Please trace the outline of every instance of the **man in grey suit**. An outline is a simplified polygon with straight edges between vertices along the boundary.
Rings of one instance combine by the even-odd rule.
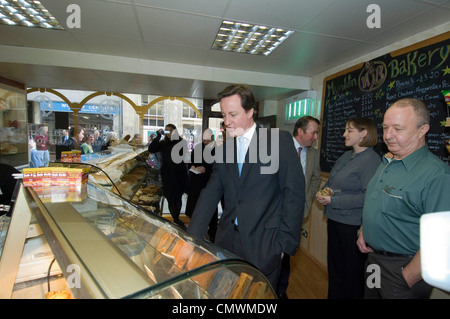
[[[287,132],[276,129],[268,130],[257,127],[254,120],[256,103],[252,91],[245,85],[235,84],[229,86],[217,95],[228,136],[225,143],[216,149],[215,164],[208,184],[202,191],[188,228],[188,232],[198,237],[203,238],[219,201],[224,196],[225,208],[218,224],[215,243],[255,265],[268,279],[275,289],[278,280],[283,254],[294,255],[298,247],[303,216],[305,192],[305,182],[300,162],[296,153],[291,135]],[[241,142],[244,146],[244,152],[240,150]],[[241,162],[243,163],[241,173],[239,168]],[[240,158],[245,153],[245,159]]]
[[[297,152],[299,151],[298,147],[301,147],[300,159],[305,177],[306,194],[304,215],[304,219],[308,218],[311,208],[312,202],[320,186],[321,180],[320,155],[319,151],[311,145],[318,139],[320,123],[319,119],[309,116],[302,116],[296,123],[293,132],[294,142]]]
[[[304,219],[308,217],[311,209],[312,201],[320,186],[321,181],[320,154],[318,150],[311,146],[318,138],[320,122],[318,119],[310,116],[304,116],[296,121],[293,131],[293,137],[295,149],[301,162],[305,179],[305,196]],[[282,266],[279,281],[277,285],[277,294],[280,299],[287,299],[286,291],[289,283],[290,267],[290,259],[289,255],[284,255],[282,262]]]

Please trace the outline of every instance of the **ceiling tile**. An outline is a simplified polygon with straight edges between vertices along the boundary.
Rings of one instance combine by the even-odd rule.
[[[139,6],[148,6],[156,8],[171,10],[180,12],[193,13],[197,15],[206,15],[220,17],[226,7],[229,0],[192,0],[188,1],[172,0],[134,0],[135,4]]]
[[[0,44],[6,45],[23,46],[31,47],[63,50],[84,52],[84,46],[74,38],[71,34],[64,31],[38,28],[31,28],[20,26],[11,26],[0,24]]]
[[[110,2],[91,0],[41,0],[42,3],[66,29],[68,32],[87,33],[91,34],[131,38],[134,39],[141,39],[139,30],[133,5],[121,2]],[[67,20],[72,13],[67,11],[68,5],[75,3],[80,6],[80,28],[67,28]]]
[[[367,7],[375,1],[371,0],[350,1],[346,0],[337,0],[332,5],[322,12],[312,21],[304,27],[304,31],[317,33],[363,41],[374,37],[375,35],[383,33],[383,30],[391,26],[408,20],[422,12],[430,9],[434,6],[426,2],[409,0],[405,1],[379,0],[375,2],[380,8],[381,28],[369,28],[367,25],[367,19],[373,12],[366,13]],[[411,21],[412,25],[418,23],[415,21]]]
[[[142,32],[144,41],[162,43],[170,43],[178,45],[183,45],[210,49],[214,40],[215,35],[221,24],[221,19],[182,13],[171,11],[148,9],[150,8],[142,8],[138,10],[137,14]]]
[[[269,26],[276,26],[293,30],[300,30],[305,23],[309,21],[335,0],[319,0],[309,1],[287,0],[252,0],[248,1],[232,0],[230,5],[225,15],[227,19],[258,24],[263,24]]]

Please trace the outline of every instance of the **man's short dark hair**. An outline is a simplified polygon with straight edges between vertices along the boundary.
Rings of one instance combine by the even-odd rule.
[[[293,136],[297,136],[298,135],[298,131],[299,127],[303,132],[305,132],[310,121],[314,121],[315,122],[320,126],[320,121],[317,119],[311,116],[306,115],[298,119],[296,123],[295,124],[293,132]]]
[[[220,102],[223,98],[231,96],[237,94],[241,99],[241,104],[245,111],[247,112],[253,109],[253,119],[256,119],[256,112],[257,114],[256,106],[256,102],[252,92],[248,85],[244,84],[233,84],[226,87],[225,89],[218,93],[217,97],[216,102]]]

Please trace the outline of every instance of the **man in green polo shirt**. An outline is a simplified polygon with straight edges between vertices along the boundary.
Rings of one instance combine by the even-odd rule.
[[[366,285],[365,298],[428,298],[432,288],[424,282],[421,275],[420,260],[420,218],[423,214],[450,210],[450,201],[448,197],[450,184],[450,167],[428,150],[425,136],[429,129],[430,112],[425,104],[419,100],[407,98],[398,101],[389,107],[384,116],[383,126],[383,138],[390,152],[384,156],[382,162],[367,187],[362,219],[362,226],[359,232],[357,244],[361,252],[368,253],[367,265],[378,265],[380,272],[380,285]]]

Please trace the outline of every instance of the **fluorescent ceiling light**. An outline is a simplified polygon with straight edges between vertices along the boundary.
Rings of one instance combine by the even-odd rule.
[[[236,52],[259,55],[268,55],[294,32],[294,31],[278,28],[259,25],[254,25],[246,23],[235,22],[224,20],[216,36],[212,49],[225,51]]]
[[[38,0],[0,0],[0,24],[14,25],[49,29],[64,30],[64,29],[61,25]]]

